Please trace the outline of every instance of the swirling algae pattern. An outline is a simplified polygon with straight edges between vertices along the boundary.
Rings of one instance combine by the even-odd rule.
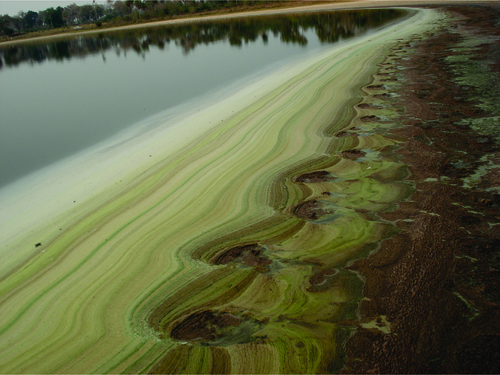
[[[87,373],[91,372],[212,373],[331,373],[342,367],[342,344],[350,332],[338,322],[356,318],[357,304],[362,297],[362,281],[353,273],[341,269],[347,263],[376,249],[378,243],[395,231],[389,223],[373,219],[370,213],[392,209],[397,202],[411,195],[412,187],[405,182],[406,168],[380,151],[399,143],[383,134],[392,125],[393,109],[378,110],[377,121],[371,121],[372,105],[357,106],[362,100],[377,104],[373,92],[385,92],[370,81],[377,65],[397,39],[427,29],[441,16],[433,10],[417,11],[403,21],[367,37],[333,49],[310,62],[309,66],[272,90],[184,143],[180,138],[177,151],[136,176],[121,190],[110,189],[86,202],[84,214],[68,217],[61,232],[44,238],[43,253],[21,253],[10,269],[3,269],[0,287],[0,371],[14,373]],[[21,240],[27,242],[36,237],[34,233]]]

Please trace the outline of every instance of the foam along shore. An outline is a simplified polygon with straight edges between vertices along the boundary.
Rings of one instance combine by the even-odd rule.
[[[368,78],[396,39],[422,32],[439,20],[440,15],[434,10],[418,10],[412,17],[377,33],[353,40],[279,70],[236,91],[214,103],[202,103],[201,108],[191,107],[155,118],[128,133],[31,177],[22,184],[3,190],[0,203],[0,235],[3,239],[0,252],[0,372],[36,373],[146,372],[172,353],[179,353],[177,372],[215,371],[217,361],[228,365],[218,372],[315,372],[320,369],[322,356],[338,356],[338,348],[333,344],[322,347],[320,342],[333,342],[335,329],[325,323],[312,332],[304,324],[280,331],[279,311],[284,310],[295,319],[311,311],[322,319],[324,295],[314,298],[303,291],[302,281],[311,267],[300,264],[293,271],[281,270],[276,278],[257,273],[251,269],[212,265],[197,250],[253,225],[260,228],[257,232],[243,231],[239,239],[247,243],[277,237],[300,224],[277,210],[275,186],[283,172],[324,157],[331,140],[322,132],[328,127],[346,125],[343,120],[359,97],[358,89],[369,83]],[[231,345],[230,341],[210,349],[167,336],[168,329],[190,314],[193,308],[224,306],[226,314],[254,313],[241,330],[272,338],[260,344]],[[371,242],[377,238],[374,227],[348,216],[343,226],[358,234],[358,241]],[[291,341],[297,338],[308,350],[310,357],[288,359],[280,335]],[[292,204],[303,198],[299,189],[281,182],[281,203]],[[348,299],[348,292],[339,290],[329,307]],[[301,246],[297,239],[289,238],[285,242],[290,251]],[[290,304],[281,298],[291,290],[298,300]],[[322,244],[313,244],[319,260],[323,255]],[[383,142],[378,136],[364,141],[367,147],[370,143]],[[276,223],[265,227],[258,224],[274,218]],[[274,286],[265,298],[269,282]],[[236,284],[242,291],[232,292]],[[267,320],[273,323],[263,328]],[[204,368],[189,368],[201,364]]]

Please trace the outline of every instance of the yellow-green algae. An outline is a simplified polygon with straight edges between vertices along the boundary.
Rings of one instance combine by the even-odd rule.
[[[146,169],[136,169],[122,186],[106,188],[103,192],[56,219],[65,229],[54,233],[52,220],[9,245],[24,250],[0,274],[0,371],[4,373],[84,373],[164,371],[174,373],[316,373],[337,371],[342,363],[342,341],[347,334],[337,322],[356,318],[356,302],[361,298],[361,281],[340,267],[375,249],[378,242],[392,233],[391,225],[369,219],[366,212],[388,210],[412,190],[401,180],[405,173],[398,161],[384,158],[377,151],[398,143],[379,130],[393,126],[387,111],[378,123],[362,123],[363,110],[351,109],[364,96],[370,96],[369,79],[395,40],[430,28],[440,15],[431,10],[422,11],[401,23],[313,58],[297,73],[215,125],[202,127],[196,135],[178,139],[179,147]],[[244,343],[171,340],[169,331],[192,313],[205,310],[226,313],[246,318],[249,336]],[[214,255],[235,245],[258,243],[272,263],[267,269],[256,269],[233,263],[213,266],[210,262]],[[316,221],[294,216],[294,206],[313,200],[324,209]],[[297,183],[296,176],[312,170],[327,170],[332,178],[323,182]],[[323,282],[312,289],[310,275],[331,269]],[[342,156],[341,151],[360,149],[367,154],[353,161]],[[350,127],[359,127],[347,137],[330,137]],[[41,237],[43,247],[29,250]]]

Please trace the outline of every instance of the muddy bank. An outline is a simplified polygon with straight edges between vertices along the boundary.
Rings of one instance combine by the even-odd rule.
[[[500,94],[500,6],[462,6],[444,8],[453,17],[449,24],[440,26],[437,32],[400,41],[377,73],[385,79],[401,81],[395,92],[376,94],[388,106],[400,107],[400,128],[390,131],[391,135],[406,140],[393,153],[409,167],[410,176],[406,179],[414,183],[417,192],[395,211],[376,214],[381,220],[393,223],[401,232],[382,242],[379,251],[368,258],[356,261],[348,268],[361,274],[366,280],[363,299],[359,310],[361,321],[346,344],[347,362],[342,373],[500,373],[500,194],[499,98]],[[378,324],[369,326],[375,320]]]

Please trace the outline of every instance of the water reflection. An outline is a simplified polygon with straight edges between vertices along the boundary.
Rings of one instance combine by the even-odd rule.
[[[307,45],[306,31],[313,29],[322,43],[332,43],[359,35],[393,21],[407,13],[403,10],[389,9],[371,9],[369,10],[342,11],[315,13],[299,13],[291,15],[283,15],[210,21],[161,27],[123,30],[118,32],[102,33],[96,35],[76,37],[50,42],[43,42],[9,46],[0,49],[0,68],[17,66],[22,63],[40,64],[46,60],[62,60],[74,58],[83,58],[88,55],[98,54],[113,50],[118,54],[132,50],[141,55],[145,55],[152,46],[161,50],[171,43],[181,47],[184,53],[187,54],[201,44],[207,45],[225,40],[232,46],[240,47],[244,44],[261,41],[266,44],[271,33],[283,42],[301,45]]]

